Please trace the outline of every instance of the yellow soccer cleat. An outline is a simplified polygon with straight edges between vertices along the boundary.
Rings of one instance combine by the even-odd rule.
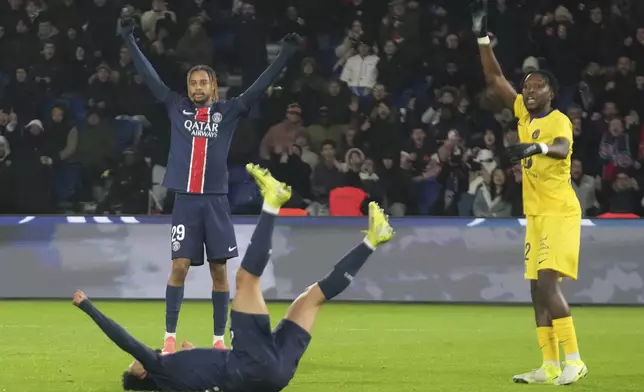
[[[278,209],[290,199],[292,194],[292,190],[290,186],[276,180],[268,170],[257,165],[249,163],[246,167],[247,172],[252,176],[257,184],[264,199],[264,203],[271,207],[271,208]]]
[[[543,364],[540,368],[529,372],[513,376],[513,382],[523,384],[555,384],[562,372],[560,367],[553,364]]]
[[[573,384],[585,377],[588,373],[588,368],[582,360],[576,360],[574,361],[566,361],[564,368],[561,374],[558,378],[555,383],[557,385],[568,385]]]
[[[366,232],[366,238],[369,243],[375,247],[390,241],[394,237],[394,232],[388,221],[388,217],[376,202],[369,202],[369,226]]]

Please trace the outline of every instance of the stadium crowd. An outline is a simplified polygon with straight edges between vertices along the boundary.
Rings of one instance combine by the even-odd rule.
[[[261,201],[242,165],[258,160],[295,190],[290,207],[301,208],[314,215],[326,215],[332,189],[354,186],[384,205],[393,216],[414,215],[495,217],[521,216],[521,170],[504,156],[504,147],[517,141],[516,120],[485,87],[466,0],[280,0],[251,2],[231,0],[0,0],[0,213],[29,214],[63,212],[129,213],[168,212],[174,199],[159,186],[167,160],[169,124],[162,104],[156,103],[134,68],[117,30],[119,17],[135,14],[138,42],[166,84],[176,91],[185,91],[185,72],[196,63],[215,67],[222,96],[233,97],[255,80],[275,54],[275,44],[285,33],[296,32],[305,38],[308,46],[238,126],[229,156],[231,206],[236,214],[258,211]],[[555,74],[561,87],[555,105],[573,121],[574,157],[571,178],[586,217],[608,212],[642,214],[644,203],[644,123],[644,3],[634,0],[591,1],[575,0],[491,0],[490,28],[495,34],[495,51],[508,78],[520,90],[521,79],[533,69],[547,68]]]

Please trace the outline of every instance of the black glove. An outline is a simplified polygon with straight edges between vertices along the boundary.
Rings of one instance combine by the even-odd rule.
[[[482,38],[488,36],[488,28],[487,23],[488,11],[487,0],[471,0],[469,6],[472,18],[472,31],[476,34],[477,38]]]
[[[284,45],[285,44],[289,45],[297,49],[303,49],[304,47],[305,41],[301,36],[296,33],[290,33],[283,37],[281,41]]]
[[[133,18],[131,17],[127,17],[125,18],[121,18],[120,21],[120,31],[122,35],[129,35],[133,33],[135,27],[135,23]]]
[[[518,143],[518,144],[507,147],[507,154],[510,160],[514,164],[519,162],[523,159],[534,155],[541,154],[543,151],[540,144],[536,143]]]

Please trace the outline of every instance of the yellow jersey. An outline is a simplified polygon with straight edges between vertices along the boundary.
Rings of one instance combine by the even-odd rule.
[[[518,121],[518,135],[521,143],[542,143],[550,145],[555,138],[566,138],[569,142],[570,147],[566,159],[561,160],[541,155],[536,155],[522,160],[522,168],[523,178],[522,183],[524,211],[525,216],[570,216],[581,215],[581,208],[577,197],[571,184],[571,160],[573,140],[572,129],[572,124],[569,118],[558,110],[554,110],[544,117],[530,119],[530,115],[523,101],[523,96],[519,94],[514,103],[514,113]]]

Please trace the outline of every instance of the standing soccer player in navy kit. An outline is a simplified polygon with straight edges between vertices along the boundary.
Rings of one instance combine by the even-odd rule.
[[[193,67],[187,74],[187,98],[170,90],[163,82],[139,49],[133,36],[134,22],[130,19],[123,19],[121,33],[130,52],[135,66],[156,99],[166,104],[171,124],[171,144],[166,174],[163,183],[166,188],[175,191],[176,195],[172,217],[171,244],[173,265],[166,289],[166,330],[163,351],[170,354],[176,350],[176,330],[180,307],[183,299],[185,279],[190,266],[204,265],[204,244],[213,281],[212,298],[213,305],[214,335],[213,346],[225,349],[224,338],[228,312],[229,294],[226,266],[227,260],[238,256],[235,234],[227,198],[228,188],[227,158],[230,144],[239,119],[247,113],[254,102],[260,98],[303,42],[297,34],[289,34],[283,40],[282,50],[276,59],[260,77],[241,96],[228,100],[219,100],[216,74],[210,67],[202,65]]]
[[[212,348],[193,348],[187,344],[182,346],[188,349],[165,355],[161,355],[136,340],[121,327],[96,309],[82,292],[76,292],[73,303],[89,315],[111,340],[135,359],[123,376],[123,386],[125,390],[166,391],[198,391],[247,392],[253,391],[276,392],[285,388],[293,377],[311,339],[311,332],[319,312],[326,301],[335,297],[346,289],[377,246],[385,243],[393,238],[393,231],[381,208],[373,201],[369,206],[369,225],[364,239],[341,259],[327,276],[311,286],[295,300],[275,330],[271,331],[268,310],[263,298],[260,283],[260,278],[270,258],[273,228],[280,208],[291,197],[291,189],[273,178],[268,171],[250,164],[246,168],[255,179],[264,197],[263,209],[236,277],[237,291],[232,303],[231,322],[232,350],[223,350]]]

